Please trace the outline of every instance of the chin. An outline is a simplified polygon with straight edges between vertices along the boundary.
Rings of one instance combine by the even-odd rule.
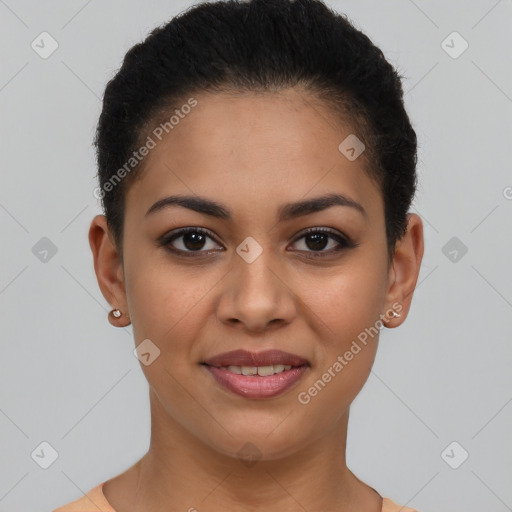
[[[224,455],[238,459],[250,466],[251,462],[262,461],[269,461],[281,459],[291,455],[303,449],[313,437],[302,430],[291,422],[285,427],[282,421],[285,415],[272,422],[262,422],[263,426],[257,422],[249,423],[245,421],[238,423],[229,423],[229,431],[231,436],[223,431],[218,438],[204,440],[214,450]]]

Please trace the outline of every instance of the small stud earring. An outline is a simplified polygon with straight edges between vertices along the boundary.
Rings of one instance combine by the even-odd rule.
[[[395,311],[392,311],[393,315],[393,317],[397,318],[401,316],[400,314]]]
[[[111,311],[111,314],[116,318],[120,318],[122,316],[122,312],[118,309],[116,308]]]

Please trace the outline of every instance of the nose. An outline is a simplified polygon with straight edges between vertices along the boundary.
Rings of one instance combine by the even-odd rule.
[[[265,250],[255,261],[248,263],[236,254],[234,256],[233,268],[224,281],[224,287],[217,308],[217,318],[222,322],[252,332],[259,332],[285,325],[291,322],[296,314],[295,296],[283,272],[273,259],[270,250]]]

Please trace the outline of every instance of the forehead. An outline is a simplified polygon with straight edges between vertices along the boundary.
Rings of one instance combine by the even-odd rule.
[[[175,116],[173,126],[167,134],[164,130],[161,140],[149,130],[155,145],[144,159],[141,177],[127,192],[127,207],[130,196],[137,197],[136,204],[149,206],[167,193],[181,193],[220,197],[228,196],[245,204],[249,201],[261,207],[262,203],[284,202],[284,193],[289,200],[297,200],[311,193],[342,192],[362,203],[368,203],[368,209],[381,204],[380,192],[364,170],[365,154],[351,162],[339,148],[341,142],[355,133],[353,127],[310,96],[296,90],[286,90],[281,92],[259,94],[253,93],[201,93],[193,96],[197,104],[180,116]],[[171,119],[172,111],[163,121]],[[154,123],[157,129],[160,120]]]

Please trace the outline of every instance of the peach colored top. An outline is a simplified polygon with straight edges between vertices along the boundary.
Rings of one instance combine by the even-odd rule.
[[[106,499],[103,493],[102,488],[105,481],[89,491],[86,495],[68,504],[51,511],[53,512],[116,512]],[[418,512],[417,510],[406,507],[401,507],[388,498],[383,498],[383,504],[381,512]]]

